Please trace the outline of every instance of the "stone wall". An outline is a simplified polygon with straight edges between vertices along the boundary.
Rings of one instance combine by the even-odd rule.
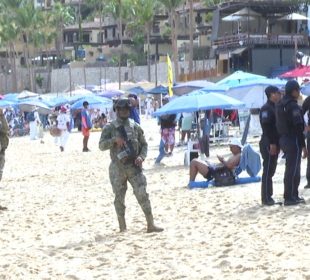
[[[96,67],[84,67],[82,63],[72,63],[71,69],[68,67],[60,69],[53,69],[51,76],[51,89],[48,88],[48,69],[43,67],[35,69],[37,75],[41,75],[43,78],[43,86],[41,90],[36,84],[34,91],[39,93],[54,92],[62,92],[69,89],[70,83],[70,71],[71,73],[71,82],[72,88],[76,85],[100,85],[100,78],[103,85],[105,79],[110,82],[118,82],[118,67],[108,67],[104,68]],[[148,77],[147,72],[147,66],[136,66],[132,67],[121,67],[121,81],[133,81],[137,82],[143,80],[147,81]],[[30,89],[28,71],[24,68],[17,69],[18,85],[18,92],[19,92],[26,88]],[[6,75],[0,72],[0,93],[8,93],[12,92],[12,78],[10,74]],[[216,60],[206,60],[204,61],[194,61],[194,67],[193,72],[198,71],[216,69]],[[165,62],[157,63],[157,84],[167,84],[167,65]],[[188,62],[179,62],[180,74],[188,73]],[[155,73],[156,69],[155,65],[151,65],[151,82],[155,83],[156,76]],[[208,80],[213,80],[213,78],[208,78]]]
[[[118,72],[118,67],[102,67],[100,72],[100,67],[72,67],[71,70],[68,68],[54,69],[52,73],[51,84],[51,92],[61,92],[69,89],[70,83],[70,73],[71,71],[71,86],[80,85],[100,85],[100,78],[103,82],[105,79],[110,82],[118,82],[119,73]],[[147,66],[136,66],[132,67],[121,67],[121,78],[122,82],[127,80],[136,82],[148,79],[147,74]],[[157,63],[157,84],[167,83],[167,63]],[[216,64],[215,60],[209,60],[207,61],[196,61],[194,64],[194,72],[196,66],[196,71],[203,70],[216,69]],[[180,62],[179,66],[181,70],[180,73],[184,72],[188,72],[188,62]],[[156,77],[155,73],[156,69],[155,65],[151,65],[151,82],[155,82]]]

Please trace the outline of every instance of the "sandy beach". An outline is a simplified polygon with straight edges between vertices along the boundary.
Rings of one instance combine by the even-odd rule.
[[[189,190],[186,186],[188,182],[188,168],[183,166],[184,147],[176,148],[173,157],[164,158],[161,166],[154,166],[154,160],[158,153],[159,130],[155,120],[141,120],[149,145],[149,154],[144,166],[154,217],[157,224],[165,228],[163,233],[146,234],[146,223],[142,212],[129,186],[126,198],[126,215],[128,232],[119,233],[113,202],[114,197],[108,176],[109,153],[98,151],[99,132],[92,132],[89,143],[90,153],[82,153],[82,134],[71,133],[65,152],[61,153],[50,135],[46,132],[43,145],[38,141],[30,141],[29,137],[13,138],[7,151],[5,171],[0,187],[0,205],[8,207],[8,211],[0,211],[0,279],[138,279],[291,279],[310,279],[310,225],[309,221],[310,191],[302,189],[305,184],[306,159],[302,161],[302,175],[300,192],[308,204],[289,207],[278,206],[266,207],[260,206],[260,183],[227,187]],[[274,198],[282,201],[284,162],[280,161],[274,180]],[[210,161],[215,160],[217,154],[228,154],[228,146],[212,146]],[[258,138],[253,140],[253,146],[258,150]]]

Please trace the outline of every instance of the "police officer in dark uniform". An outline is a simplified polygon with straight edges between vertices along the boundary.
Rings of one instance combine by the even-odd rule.
[[[274,86],[268,86],[265,90],[266,95],[268,100],[262,107],[259,114],[260,122],[262,129],[263,133],[259,144],[260,146],[260,150],[263,160],[263,170],[261,188],[261,200],[263,205],[270,206],[276,204],[272,197],[273,193],[273,185],[272,178],[275,173],[277,165],[278,154],[280,149],[279,146],[279,136],[277,132],[276,125],[275,104],[279,102],[281,98],[281,94],[278,88]]]
[[[306,142],[307,150],[309,151],[310,145],[310,96],[308,96],[303,103],[302,106],[303,115],[305,115],[307,112],[308,120],[306,127]],[[304,188],[308,189],[309,187],[310,189],[310,151],[309,153],[308,151],[307,162],[307,166],[306,175],[307,183]]]
[[[280,147],[285,154],[286,161],[284,179],[284,205],[294,205],[305,202],[304,199],[298,196],[298,189],[300,181],[300,173],[301,157],[303,152],[303,158],[307,157],[307,150],[305,144],[305,138],[303,133],[304,129],[304,122],[301,108],[297,105],[297,100],[300,94],[300,87],[297,81],[291,80],[286,83],[285,90],[285,94],[281,101],[276,106],[276,124],[277,130],[280,136]]]

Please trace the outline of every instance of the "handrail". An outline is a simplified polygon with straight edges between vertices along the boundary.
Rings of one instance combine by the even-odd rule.
[[[213,41],[213,45],[219,48],[236,47],[240,46],[259,45],[267,45],[265,44],[274,45],[294,45],[296,41],[298,45],[309,45],[308,37],[303,35],[293,34],[247,34],[241,33],[234,35],[228,35],[220,37]]]

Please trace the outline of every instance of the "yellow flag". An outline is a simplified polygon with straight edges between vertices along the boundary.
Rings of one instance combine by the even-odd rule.
[[[172,88],[173,84],[173,77],[172,66],[170,58],[168,54],[167,55],[167,66],[168,70],[167,68],[168,80],[168,91],[170,98],[173,94]]]

